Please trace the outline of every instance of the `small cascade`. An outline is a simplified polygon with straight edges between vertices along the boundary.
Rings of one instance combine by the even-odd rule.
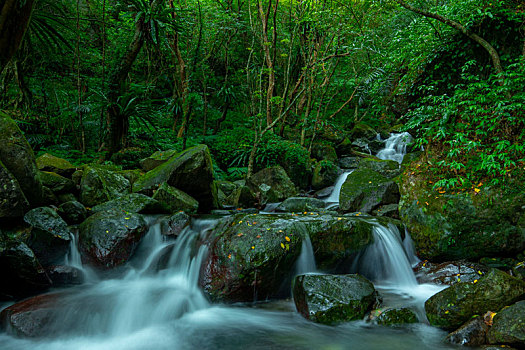
[[[405,227],[405,237],[403,241],[403,246],[407,255],[408,258],[411,265],[414,266],[420,262],[420,260],[417,256],[415,250],[414,244],[412,239],[409,233]]]
[[[341,189],[349,174],[350,174],[354,171],[347,171],[340,175],[336,181],[334,185],[334,189],[329,197],[325,199],[325,202],[330,203],[339,203],[339,198]]]
[[[407,132],[396,134],[392,134],[385,142],[385,148],[378,152],[377,155],[378,158],[386,160],[393,160],[399,163],[401,163],[406,152],[406,148],[407,144],[411,143],[413,139],[411,135]]]
[[[70,247],[69,251],[65,257],[65,265],[70,266],[77,269],[83,273],[84,282],[93,282],[99,279],[96,274],[90,267],[84,266],[81,260],[81,256],[78,247],[78,233],[71,233]]]
[[[295,269],[296,275],[310,273],[317,273],[317,268],[312,244],[309,236],[308,235],[302,240],[301,252],[297,260]]]

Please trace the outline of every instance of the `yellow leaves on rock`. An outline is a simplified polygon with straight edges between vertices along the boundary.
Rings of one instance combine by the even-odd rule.
[[[255,246],[252,246],[251,249],[254,250],[255,248]]]
[[[480,189],[478,188],[474,188],[474,191],[477,193],[481,192],[480,191]]]
[[[285,249],[285,247],[284,243],[281,242],[280,244],[282,249]]]
[[[483,316],[485,324],[489,326],[492,326],[493,322],[493,319],[496,314],[495,312],[489,311]]]
[[[290,242],[290,238],[287,236],[285,236],[285,240],[288,242]]]
[[[241,232],[237,234],[238,237],[242,237],[243,235],[243,233]]]

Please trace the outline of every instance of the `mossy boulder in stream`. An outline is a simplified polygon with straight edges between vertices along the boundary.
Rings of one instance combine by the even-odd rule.
[[[198,201],[186,193],[180,190],[168,185],[167,183],[163,183],[154,193],[153,198],[161,203],[172,213],[174,213],[182,210],[188,213],[193,214],[197,212],[199,205]]]
[[[460,282],[434,295],[425,302],[425,308],[428,319],[431,325],[451,330],[456,329],[472,317],[472,316],[485,314],[488,311],[496,311],[525,297],[525,282],[496,269],[491,269],[488,273],[473,282]]]
[[[259,200],[260,204],[264,205],[265,203],[278,202],[297,194],[296,188],[284,169],[280,166],[274,166],[262,170],[254,174],[247,180],[246,185],[255,195]]]
[[[56,211],[48,207],[40,207],[27,212],[24,217],[24,221],[31,226],[31,236],[29,241],[29,245],[42,264],[46,266],[61,262],[70,248],[71,234],[66,222],[58,215]]]
[[[468,191],[451,193],[443,189],[433,190],[433,183],[428,180],[423,156],[405,169],[400,182],[401,199],[400,204],[400,217],[413,238],[418,254],[421,258],[437,261],[464,259],[473,260],[485,257],[510,256],[522,252],[525,248],[525,195],[523,183],[509,179],[505,190],[490,188],[480,182]]]
[[[168,211],[165,205],[158,201],[145,195],[136,193],[131,193],[110,201],[98,205],[92,208],[92,212],[94,213],[111,210],[118,210],[128,212],[149,214],[154,214],[167,213]]]
[[[349,174],[341,189],[339,200],[339,207],[341,211],[348,212],[353,212],[357,211],[365,213],[369,213],[383,205],[396,204],[400,198],[398,185],[393,181],[372,170],[364,168],[360,168]]]
[[[416,314],[411,310],[407,308],[393,308],[391,309],[387,309],[382,311],[376,320],[377,324],[389,326],[394,325],[398,325],[415,323],[419,322]]]
[[[127,261],[133,252],[135,247],[147,231],[147,223],[142,215],[134,213],[126,213],[119,210],[111,210],[97,213],[91,216],[80,225],[80,249],[83,254],[82,257],[84,262],[90,263],[98,267],[106,268],[110,268],[121,265]]]
[[[9,219],[22,217],[29,208],[29,204],[15,177],[7,170],[0,160],[0,219],[5,218]]]
[[[336,162],[338,158],[335,150],[334,147],[328,144],[320,143],[315,143],[312,148],[311,155],[311,156],[319,161],[325,160],[333,162]]]
[[[275,210],[277,212],[297,212],[301,213],[306,212],[316,212],[324,209],[326,205],[324,201],[316,198],[304,197],[292,197],[288,198],[278,205]]]
[[[147,172],[165,163],[172,157],[178,153],[176,150],[167,150],[165,151],[157,151],[150,156],[141,160],[140,165],[143,170]]]
[[[43,187],[40,178],[33,151],[21,131],[13,120],[5,114],[0,111],[0,160],[3,164],[16,179],[20,187],[31,205],[38,205],[42,203],[43,193]]]
[[[319,323],[333,325],[338,323],[361,319],[365,316],[366,312],[370,310],[376,302],[377,298],[377,293],[372,283],[364,277],[360,275],[299,275],[295,277],[292,289],[295,304],[297,310],[301,315],[310,320]]]
[[[321,189],[333,185],[339,176],[340,170],[332,161],[324,160],[318,163],[315,167],[313,172],[312,183],[312,189]]]
[[[120,197],[130,192],[131,187],[129,181],[123,176],[111,170],[98,166],[87,166],[84,168],[80,186],[80,202],[89,208],[97,205]]]
[[[145,174],[134,183],[133,187],[133,191],[150,195],[161,185],[165,183],[183,191],[196,199],[199,203],[199,209],[204,212],[208,211],[218,206],[217,188],[214,180],[212,162],[208,147],[205,145],[198,145],[174,155],[162,164]]]
[[[525,301],[520,301],[498,312],[494,317],[492,326],[488,332],[487,337],[490,344],[501,344],[512,345],[521,348],[525,348]]]
[[[368,169],[376,172],[389,179],[391,179],[401,174],[401,168],[399,164],[395,161],[391,160],[383,160],[372,158],[363,158],[359,163],[358,167],[364,169]]]

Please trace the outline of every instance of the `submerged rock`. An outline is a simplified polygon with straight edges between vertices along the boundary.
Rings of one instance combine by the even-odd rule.
[[[31,233],[31,237],[29,241],[29,245],[41,263],[45,266],[55,264],[61,262],[64,258],[69,249],[71,238],[71,233],[65,221],[58,215],[56,211],[48,207],[40,207],[29,211],[24,217],[25,222],[32,226]]]
[[[475,315],[480,315],[490,311],[498,310],[519,300],[525,296],[525,282],[511,276],[497,269],[491,269],[488,273],[483,276],[476,282],[460,282],[439,292],[430,298],[425,303],[425,308],[428,319],[431,325],[448,329],[456,329]]]
[[[366,312],[370,310],[376,302],[377,294],[372,283],[362,276],[358,275],[299,275],[295,277],[292,289],[295,304],[298,312],[306,318],[314,322],[332,325],[343,322],[361,319],[365,316]]]
[[[493,324],[488,333],[487,337],[490,344],[506,344],[515,346],[521,348],[525,347],[525,301],[520,301],[498,312],[493,319]]]
[[[83,261],[90,263],[98,267],[107,268],[111,268],[125,263],[130,257],[135,247],[147,231],[147,224],[142,215],[134,213],[127,213],[115,210],[96,213],[90,217],[80,225],[80,248],[82,255]]]
[[[415,323],[419,322],[417,317],[415,313],[411,310],[407,308],[395,308],[391,309],[383,310],[379,316],[377,317],[376,322],[381,325],[389,325],[387,326]]]
[[[125,177],[117,173],[98,166],[86,166],[84,169],[80,186],[80,202],[89,208],[97,205],[120,197],[130,192],[130,183]]]

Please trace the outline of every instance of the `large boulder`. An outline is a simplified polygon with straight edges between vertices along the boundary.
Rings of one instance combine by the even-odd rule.
[[[440,261],[463,259],[474,260],[484,257],[512,256],[525,250],[525,193],[521,182],[508,181],[505,189],[490,188],[479,182],[472,190],[461,193],[451,193],[442,189],[432,189],[433,183],[429,182],[422,157],[404,171],[400,184],[401,199],[400,204],[400,216],[412,236],[419,256],[425,259]]]
[[[246,183],[247,187],[254,193],[259,200],[260,204],[263,205],[267,203],[278,202],[283,200],[296,194],[297,192],[293,182],[291,181],[286,172],[281,166],[274,166],[262,170],[256,173],[249,178]]]
[[[158,223],[160,226],[160,230],[163,235],[170,237],[175,237],[179,236],[185,228],[190,226],[191,222],[190,216],[184,212],[178,212],[178,213],[165,217],[159,219]]]
[[[167,150],[165,151],[157,151],[150,156],[141,160],[140,165],[143,170],[147,172],[165,163],[172,157],[178,153],[176,150]]]
[[[3,164],[16,179],[20,187],[31,205],[39,205],[42,201],[43,189],[33,151],[21,131],[13,120],[0,111],[0,160]]]
[[[12,218],[22,217],[29,208],[29,204],[15,177],[10,173],[0,160],[0,219],[5,218],[11,219]]]
[[[493,326],[488,330],[487,338],[490,344],[502,344],[513,345],[519,348],[525,348],[525,301],[520,301],[498,312],[493,319]]]
[[[49,172],[41,171],[40,173],[40,177],[43,185],[49,188],[54,194],[62,193],[74,190],[75,186],[72,180],[53,172]]]
[[[0,285],[0,299],[25,297],[36,294],[45,290],[51,286],[51,281],[37,259],[33,252],[25,243],[15,240],[8,239],[4,234],[0,232],[0,271],[2,271],[2,282]]]
[[[336,162],[338,158],[335,150],[333,146],[326,144],[321,143],[317,143],[312,146],[311,156],[319,161],[325,160],[329,161]]]
[[[444,285],[452,285],[461,282],[473,282],[480,279],[489,269],[485,265],[464,261],[455,261],[440,263],[433,263],[426,261],[422,261],[416,265],[414,269],[419,283],[428,283]]]
[[[163,205],[167,209],[172,213],[175,213],[179,211],[184,211],[188,213],[193,214],[197,212],[199,206],[199,202],[195,199],[186,193],[167,184],[168,183],[164,183],[154,192],[153,198]]]
[[[231,302],[240,301],[253,301],[256,294],[257,299],[265,299],[276,295],[279,288],[289,276],[300,253],[302,240],[308,235],[311,240],[319,268],[334,270],[342,266],[348,267],[349,263],[356,254],[373,241],[372,224],[366,221],[371,218],[347,217],[336,217],[311,213],[312,215],[297,215],[285,214],[275,215],[239,214],[224,220],[212,233],[208,239],[210,253],[205,261],[201,284],[211,299]]]
[[[451,333],[446,337],[446,341],[454,344],[468,346],[478,346],[487,344],[487,340],[486,338],[489,327],[482,316],[478,316],[469,321],[463,325],[455,331]]]
[[[94,206],[91,211],[94,213],[111,210],[118,210],[128,212],[149,214],[154,214],[167,213],[167,207],[158,201],[145,195],[137,193],[131,193],[110,201]]]
[[[27,212],[24,217],[24,221],[32,227],[29,245],[42,264],[46,266],[62,262],[70,247],[71,237],[71,233],[66,222],[58,215],[56,211],[48,207],[39,207]]]
[[[372,283],[364,277],[360,275],[296,275],[292,288],[294,300],[297,310],[301,315],[310,320],[319,323],[331,325],[343,322],[362,319],[377,301],[377,293]]]
[[[134,213],[127,213],[116,210],[111,210],[97,213],[91,216],[80,225],[80,249],[82,253],[83,261],[90,263],[98,267],[105,268],[111,268],[125,263],[130,257],[139,241],[147,231],[147,223],[142,215]]]
[[[393,181],[374,171],[364,168],[360,168],[349,174],[341,189],[339,200],[339,207],[342,212],[353,212],[357,211],[365,213],[370,213],[381,206],[398,203],[400,197],[398,185]]]
[[[58,214],[69,224],[79,224],[85,220],[88,214],[86,209],[84,205],[77,201],[73,200],[74,201],[68,201],[60,205],[58,209]]]
[[[105,168],[98,166],[86,166],[83,171],[80,187],[80,202],[89,208],[97,205],[120,197],[130,192],[130,183],[124,176]]]
[[[389,179],[391,179],[401,174],[401,168],[399,164],[395,161],[391,160],[383,160],[369,157],[371,158],[363,158],[359,163],[359,168],[368,169],[376,172]]]
[[[326,205],[324,201],[316,198],[304,197],[292,197],[288,198],[277,206],[275,210],[277,212],[316,212],[324,209]]]
[[[183,191],[197,200],[201,211],[208,211],[217,206],[217,189],[214,182],[211,156],[206,145],[199,145],[174,155],[161,165],[146,173],[133,184],[133,191],[151,195],[163,182],[167,184]]]
[[[472,316],[484,314],[488,311],[493,311],[498,310],[519,300],[525,296],[525,282],[496,269],[492,269],[487,274],[472,282],[461,282],[449,287],[434,295],[425,302],[425,310],[430,324],[439,327],[452,330],[457,328],[470,319]]]
[[[36,159],[36,164],[39,170],[47,172],[53,172],[60,175],[67,177],[71,177],[71,175],[75,172],[76,168],[70,162],[66,160],[52,155],[47,152]]]
[[[339,176],[340,170],[335,164],[331,161],[324,160],[317,163],[314,169],[312,179],[312,188],[317,190],[326,187],[333,185]]]

